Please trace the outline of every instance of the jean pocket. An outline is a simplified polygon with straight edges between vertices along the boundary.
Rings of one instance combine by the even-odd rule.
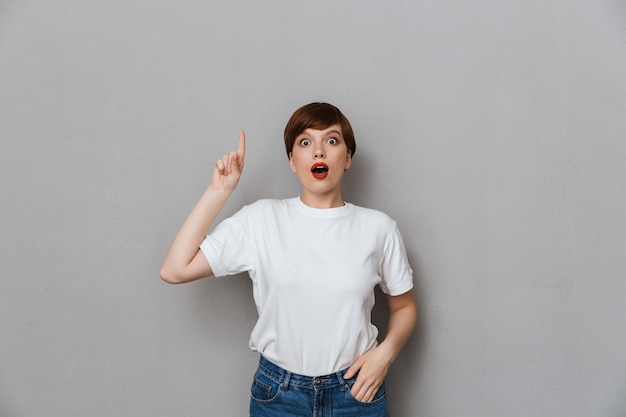
[[[257,402],[268,403],[276,400],[281,390],[280,383],[267,376],[262,371],[257,371],[254,377],[251,387],[251,399]]]
[[[354,401],[360,404],[365,405],[374,405],[386,401],[386,394],[385,383],[383,382],[377,391],[374,397],[371,401],[367,402],[361,401],[355,398],[352,394],[351,390],[357,378],[353,378],[352,380],[346,381],[346,391],[348,396]]]

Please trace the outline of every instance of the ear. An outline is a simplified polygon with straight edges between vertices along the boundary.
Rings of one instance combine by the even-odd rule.
[[[351,165],[352,159],[351,154],[351,150],[348,150],[347,156],[346,157],[346,161],[345,165],[344,172],[348,170]]]
[[[293,156],[292,152],[289,152],[289,161],[291,170],[295,173],[296,173],[296,169],[295,164],[293,160]]]

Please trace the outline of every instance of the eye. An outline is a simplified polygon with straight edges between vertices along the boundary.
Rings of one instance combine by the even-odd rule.
[[[330,138],[329,138],[327,142],[332,145],[338,144],[339,143],[338,139],[332,137]]]
[[[306,146],[310,144],[310,141],[307,139],[304,139],[300,140],[300,145],[302,146]]]

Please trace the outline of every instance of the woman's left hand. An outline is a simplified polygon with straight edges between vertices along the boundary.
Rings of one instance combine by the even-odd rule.
[[[393,355],[385,351],[385,347],[381,345],[365,353],[357,359],[344,375],[344,379],[351,379],[358,373],[357,379],[351,389],[351,393],[354,398],[362,402],[371,402],[382,384],[392,362]]]
[[[371,402],[382,384],[390,366],[410,336],[415,326],[417,318],[417,310],[413,289],[397,296],[386,295],[390,313],[387,334],[384,340],[375,348],[368,351],[358,358],[344,375],[344,379],[351,379],[358,373],[355,383],[351,389],[352,396],[361,402]]]

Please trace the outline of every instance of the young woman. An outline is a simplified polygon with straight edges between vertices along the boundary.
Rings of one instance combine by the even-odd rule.
[[[253,284],[253,293],[259,316],[250,338],[250,348],[260,353],[260,363],[251,388],[250,417],[279,416],[377,416],[389,416],[383,380],[390,366],[414,329],[417,317],[412,274],[401,237],[394,221],[383,213],[344,202],[341,192],[341,180],[351,164],[356,148],[353,131],[348,120],[336,107],[326,103],[312,103],[299,108],[287,123],[284,136],[290,167],[301,183],[302,191],[299,197],[282,200],[260,200],[242,209],[218,225],[210,234],[205,235],[228,198],[236,188],[244,166],[245,134],[240,132],[238,150],[224,156],[216,162],[210,185],[185,221],[173,242],[161,269],[161,278],[170,283],[182,283],[213,275],[220,276],[248,272]],[[377,343],[378,329],[370,322],[376,284],[386,295],[390,314],[387,335],[381,343]]]

